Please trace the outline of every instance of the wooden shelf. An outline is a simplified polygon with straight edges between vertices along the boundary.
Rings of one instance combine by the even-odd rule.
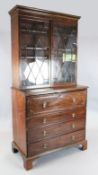
[[[37,34],[47,34],[48,31],[44,31],[36,30],[32,30],[22,29],[19,31],[27,33],[31,33],[32,35],[32,33]]]
[[[21,59],[24,59],[22,60],[27,59],[37,59],[35,58],[40,59],[47,59],[48,57],[35,56],[34,57],[32,56],[21,56]]]
[[[48,50],[50,48],[46,47],[32,47],[26,46],[28,47],[23,47],[20,49],[31,50]]]

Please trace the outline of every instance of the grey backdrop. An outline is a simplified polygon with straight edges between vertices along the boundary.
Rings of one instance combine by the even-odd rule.
[[[11,42],[10,19],[10,15],[9,17],[8,12],[14,5],[18,4],[30,6],[49,10],[62,12],[81,16],[80,23],[79,21],[78,48],[78,84],[81,84],[89,86],[88,100],[88,104],[89,108],[96,110],[97,109],[98,99],[98,22],[97,18],[98,14],[98,1],[96,0],[91,1],[87,0],[59,0],[61,1],[53,0],[11,0],[5,1],[7,0],[1,0],[0,3],[0,57],[0,118],[6,119],[6,118],[10,119],[11,117],[11,89],[10,91],[11,83]]]

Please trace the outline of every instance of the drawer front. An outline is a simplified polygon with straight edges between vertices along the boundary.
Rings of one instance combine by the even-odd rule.
[[[52,110],[50,111],[64,110],[66,108],[71,108],[76,106],[85,105],[86,103],[86,91],[78,91],[78,92],[62,93],[53,94],[49,95],[43,95],[39,97],[40,96],[36,97],[32,97],[32,96],[27,98],[27,113],[33,114],[32,115],[36,113],[49,111]]]
[[[55,149],[69,145],[74,144],[85,139],[85,130],[80,130],[82,131],[78,131],[70,134],[64,135],[50,139],[47,139],[36,143],[30,144],[28,144],[28,156],[34,156],[38,154],[43,153],[50,150]]]
[[[54,136],[65,134],[76,131],[82,129],[86,128],[85,127],[85,120],[83,119],[76,119],[78,120],[67,122],[67,123],[65,122],[57,124],[55,124],[51,126],[51,125],[47,127],[47,126],[43,128],[37,129],[39,128],[32,129],[34,128],[29,129],[27,133],[27,137],[28,143],[32,143],[38,141],[51,137],[56,137]]]
[[[61,123],[65,121],[66,122],[71,120],[75,120],[79,118],[85,118],[86,112],[86,111],[85,107],[79,107],[81,108],[76,108],[70,111],[58,112],[52,113],[51,115],[51,113],[47,115],[44,113],[45,114],[35,115],[32,116],[31,114],[31,119],[30,117],[27,121],[27,128],[34,128],[38,127],[39,128],[47,126],[53,124],[57,123]]]

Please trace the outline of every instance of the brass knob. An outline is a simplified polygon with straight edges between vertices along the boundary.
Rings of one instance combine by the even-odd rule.
[[[75,129],[76,127],[74,123],[72,125],[72,129]]]
[[[47,106],[47,102],[43,102],[43,108],[45,109]]]
[[[44,129],[43,135],[44,133],[44,138],[47,134],[47,133]]]
[[[73,135],[72,137],[72,141],[75,141],[75,136]]]
[[[43,148],[44,146],[44,149],[47,149],[48,145],[46,144],[44,144]]]
[[[75,118],[76,114],[74,113],[72,113],[72,118]]]
[[[73,98],[73,102],[75,105],[76,101],[76,98]]]
[[[46,124],[47,120],[45,117],[43,120],[43,124]]]

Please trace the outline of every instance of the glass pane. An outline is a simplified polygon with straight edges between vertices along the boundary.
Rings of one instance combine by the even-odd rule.
[[[52,83],[67,83],[65,82],[71,83],[75,83],[76,81],[76,61],[77,43],[76,39],[77,37],[77,30],[76,25],[70,24],[68,25],[60,23],[54,23],[53,26],[53,33],[52,56]]]
[[[48,22],[30,21],[25,20],[21,20],[20,23],[20,30],[21,34],[20,43],[21,48],[20,57],[20,69],[21,85],[22,87],[26,87],[40,85],[48,85],[49,83],[49,24]]]

